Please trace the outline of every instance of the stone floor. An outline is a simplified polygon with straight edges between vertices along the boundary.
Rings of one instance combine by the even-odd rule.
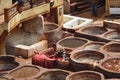
[[[88,11],[83,13],[73,14],[72,15],[81,17],[93,19],[94,21],[93,25],[94,24],[98,25],[102,25],[102,23],[105,18],[105,11],[104,7],[100,7],[98,10],[98,12],[97,17],[92,16],[92,11]]]

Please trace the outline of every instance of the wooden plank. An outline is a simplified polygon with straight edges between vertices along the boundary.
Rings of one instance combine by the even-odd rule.
[[[16,14],[17,16],[18,10],[18,3],[17,2],[10,7],[11,8],[6,8],[4,9],[5,17],[5,22],[9,22],[11,18],[12,19]]]
[[[109,0],[106,0],[106,14],[104,15],[108,16],[109,14],[109,9],[110,7]]]
[[[120,0],[109,0],[110,7],[120,7]]]
[[[18,14],[12,18],[8,23],[6,21],[6,24],[8,24],[7,28],[9,33],[12,29],[13,29],[18,25],[21,23],[21,16],[22,15]]]
[[[8,31],[9,32],[22,22],[29,20],[39,15],[42,15],[50,12],[50,7],[49,3],[45,4],[44,4],[30,9],[22,12],[21,14],[19,13],[15,16],[8,22],[6,22],[8,29],[7,27]]]
[[[48,3],[41,5],[30,9],[22,12],[21,14],[21,18],[22,22],[28,20],[32,18],[30,17],[35,17],[37,15],[41,14],[42,15],[47,13],[50,12],[50,7],[49,3]]]

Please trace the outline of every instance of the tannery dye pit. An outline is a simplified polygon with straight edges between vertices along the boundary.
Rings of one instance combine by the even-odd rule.
[[[75,51],[71,52],[70,59],[70,63],[74,70],[76,71],[79,70],[77,71],[82,70],[87,70],[85,69],[90,70],[91,70],[95,68],[96,66],[97,64],[98,66],[99,61],[104,59],[105,57],[106,59],[106,55],[100,52],[96,51],[89,50],[86,50],[82,51]]]
[[[91,42],[85,45],[84,46],[82,49],[85,50],[100,50],[100,49],[104,44],[105,46],[105,43],[99,42]]]
[[[119,46],[120,48],[120,43],[118,42],[111,42],[109,43],[108,43],[101,47],[101,51],[102,50],[106,53],[111,56],[116,56],[114,57],[120,56],[120,51]]]
[[[101,65],[106,69],[117,73],[120,73],[120,59],[118,58],[115,58],[107,60]]]
[[[80,71],[82,72],[77,72],[72,74],[68,76],[67,76],[66,80],[104,80],[104,76],[100,73],[92,71]]]
[[[69,72],[63,70],[59,70],[55,69],[57,70],[50,70],[43,73],[39,76],[38,80],[65,80],[66,76],[69,75]]]
[[[83,45],[89,41],[86,40],[81,38],[75,37],[67,37],[69,38],[65,38],[59,41],[58,44],[58,48],[60,46],[64,48],[75,48],[83,46]]]
[[[81,28],[81,32],[86,33],[84,34],[96,35],[100,35],[106,32],[107,30],[107,29],[100,27],[95,26],[93,27],[86,27],[82,29]]]
[[[0,72],[4,71],[8,71],[13,69],[19,66],[19,63],[18,63],[14,61],[14,57],[12,56],[0,56]]]
[[[93,63],[102,59],[105,57],[103,53],[98,52],[90,50],[85,50],[87,51],[80,51],[76,53],[72,53],[71,56],[72,59],[75,59],[73,60],[77,62],[80,63],[78,62],[82,63],[86,63],[93,64]]]
[[[9,77],[10,76],[14,79],[26,78],[30,78],[34,77],[41,71],[40,68],[39,68],[35,66],[24,66],[20,67],[16,69],[9,73]]]
[[[109,40],[114,41],[120,41],[120,31],[114,30],[115,31],[110,31],[104,34],[103,37]]]

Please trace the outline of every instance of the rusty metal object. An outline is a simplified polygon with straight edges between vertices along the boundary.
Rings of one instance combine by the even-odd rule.
[[[71,74],[67,76],[66,80],[105,80],[104,75],[98,72],[92,71],[79,71],[81,72],[76,72]]]
[[[101,52],[90,50],[86,50],[80,51],[82,50],[76,50],[70,53],[71,54],[70,57],[70,64],[73,68],[75,71],[84,70],[94,70],[96,66],[97,66],[99,62],[107,57],[107,55]]]
[[[46,71],[42,73],[41,73],[37,79],[40,80],[65,80],[66,76],[70,74],[70,72],[65,70],[57,69],[51,69]]]

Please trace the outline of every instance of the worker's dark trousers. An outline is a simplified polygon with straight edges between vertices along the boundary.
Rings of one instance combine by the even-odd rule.
[[[93,16],[97,16],[98,5],[96,4],[92,4],[92,14]]]

